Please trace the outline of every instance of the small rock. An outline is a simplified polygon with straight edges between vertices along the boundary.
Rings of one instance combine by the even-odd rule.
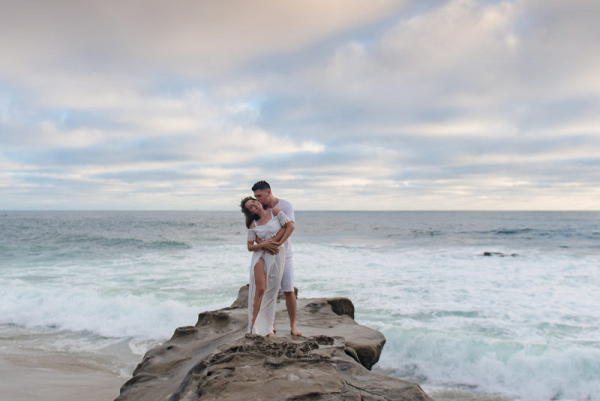
[[[509,254],[504,254],[500,252],[493,252],[485,251],[483,254],[483,256],[487,256],[488,257],[493,256],[504,257],[509,256],[514,257],[519,255],[515,253]]]

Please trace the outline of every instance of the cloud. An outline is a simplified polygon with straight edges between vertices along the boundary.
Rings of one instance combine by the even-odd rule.
[[[31,68],[38,64],[47,69],[68,69],[78,71],[113,71],[123,67],[127,69],[140,68],[167,70],[199,77],[235,70],[243,62],[280,52],[294,52],[330,36],[370,23],[402,6],[403,2],[387,0],[336,0],[325,3],[313,0],[277,2],[262,0],[250,2],[237,0],[226,3],[188,0],[168,5],[158,2],[133,1],[123,2],[111,0],[100,3],[93,1],[62,1],[49,3],[44,1],[12,2],[3,5],[3,12],[0,18],[0,44],[6,53],[1,65],[6,70],[17,73],[24,65]]]
[[[597,2],[524,0],[506,1],[451,0],[438,2],[376,1],[355,0],[327,2],[181,2],[167,7],[157,2],[8,2],[0,16],[0,43],[5,55],[0,62],[0,167],[1,207],[48,205],[70,208],[76,203],[92,208],[231,208],[254,181],[266,177],[281,194],[296,197],[297,208],[424,209],[596,208],[600,143],[600,81],[598,75],[600,27],[593,18],[600,10]]]
[[[600,29],[584,24],[579,31],[563,27],[572,24],[561,17],[566,7],[553,3],[504,2],[495,3],[460,0],[448,2],[430,12],[402,20],[377,40],[366,45],[353,40],[338,48],[326,60],[318,60],[298,75],[305,80],[296,85],[276,81],[276,86],[302,92],[305,87],[312,93],[291,98],[288,111],[286,107],[287,94],[282,97],[283,102],[276,111],[301,122],[321,113],[323,119],[330,118],[329,113],[360,110],[378,123],[389,121],[427,122],[436,121],[446,125],[448,119],[494,118],[505,121],[527,122],[527,108],[561,100],[573,101],[575,97],[589,94],[590,86],[582,87],[581,82],[589,82],[596,100],[598,91],[592,87],[598,78],[589,65],[596,58],[589,47],[597,47],[591,39]],[[569,3],[570,12],[578,17],[587,11],[588,5],[577,3]],[[539,13],[547,17],[549,24],[539,27],[535,25]],[[307,106],[295,102],[310,97],[313,101]],[[578,51],[573,43],[582,44],[585,51]],[[564,32],[565,37],[560,37],[553,31]],[[305,111],[305,117],[300,116],[298,111]],[[526,30],[521,26],[534,25]],[[363,117],[362,122],[372,123]]]

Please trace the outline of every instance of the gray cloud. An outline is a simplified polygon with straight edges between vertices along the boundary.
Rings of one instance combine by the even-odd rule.
[[[566,208],[599,209],[600,81],[597,74],[600,28],[594,18],[600,7],[595,2],[523,0],[502,2],[467,0],[420,2],[392,1],[365,2],[359,0],[322,6],[321,2],[236,2],[232,5],[204,2],[186,2],[167,7],[130,2],[8,2],[0,15],[0,45],[6,55],[0,62],[0,208],[34,207],[232,209],[256,179],[269,179],[279,194],[295,200],[296,207],[308,209],[497,209]]]
[[[357,0],[328,2],[326,6],[315,0],[280,2],[262,0],[250,2],[238,0],[225,3],[204,1],[180,1],[176,5],[156,2],[134,1],[122,2],[111,0],[100,3],[93,1],[63,1],[4,2],[0,23],[0,43],[9,56],[2,61],[5,70],[17,73],[20,67],[36,68],[35,63],[47,69],[68,69],[74,71],[116,71],[123,68],[131,70],[140,68],[144,71],[173,71],[180,74],[203,77],[234,70],[240,63],[281,52],[293,52],[354,27],[372,23],[386,14],[402,7],[403,1],[381,0],[371,1]]]

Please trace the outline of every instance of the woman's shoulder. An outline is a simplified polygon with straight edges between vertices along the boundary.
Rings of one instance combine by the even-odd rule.
[[[287,223],[291,221],[284,211],[279,208],[273,208],[274,217],[278,220],[281,226],[283,226],[287,224]]]

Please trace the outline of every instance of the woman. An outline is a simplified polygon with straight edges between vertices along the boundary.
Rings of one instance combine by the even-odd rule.
[[[282,245],[291,234],[294,229],[294,223],[290,221],[283,211],[276,207],[270,210],[265,210],[262,204],[252,197],[242,199],[241,208],[246,217],[246,225],[248,229],[248,239],[247,246],[249,251],[253,252],[250,269],[249,291],[248,298],[248,332],[261,335],[275,336],[273,329],[277,297],[280,289],[282,275],[285,265],[285,249]]]

